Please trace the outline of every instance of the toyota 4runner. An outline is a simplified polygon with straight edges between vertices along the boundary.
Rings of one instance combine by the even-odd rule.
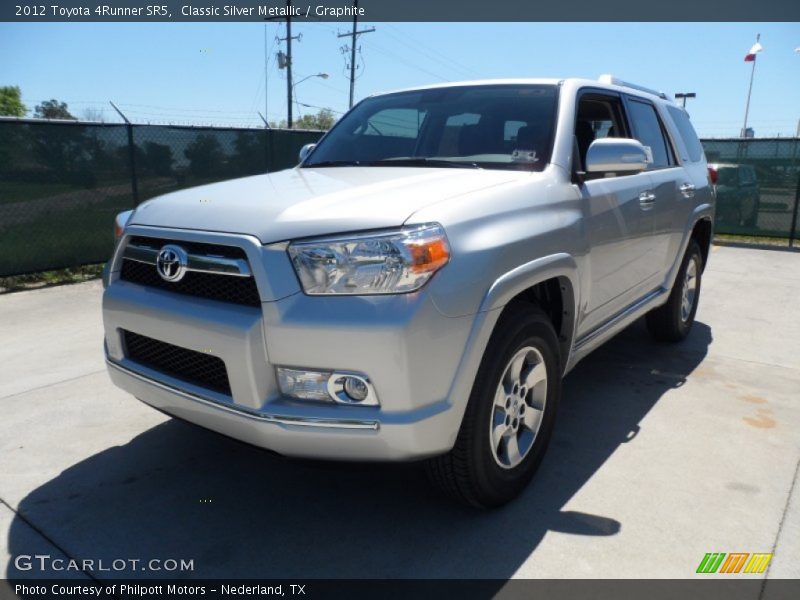
[[[564,375],[594,349],[641,316],[657,339],[675,343],[692,329],[712,233],[714,198],[703,151],[685,111],[661,94],[605,76],[598,81],[520,79],[440,85],[371,96],[353,107],[317,144],[304,147],[296,168],[169,193],[116,217],[117,247],[107,268],[103,304],[107,364],[113,382],[147,404],[176,417],[284,455],[322,459],[385,461],[425,460],[431,478],[458,499],[480,507],[498,506],[519,494],[537,469],[552,433]]]

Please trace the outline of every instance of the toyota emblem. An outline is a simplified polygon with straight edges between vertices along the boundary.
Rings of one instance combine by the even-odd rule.
[[[170,282],[177,282],[181,280],[186,272],[188,264],[188,256],[185,250],[179,246],[170,244],[162,247],[158,254],[156,262],[156,269],[163,280]]]

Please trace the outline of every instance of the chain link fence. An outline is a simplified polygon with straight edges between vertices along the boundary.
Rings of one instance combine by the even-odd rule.
[[[299,148],[320,138],[322,131],[215,128],[0,119],[0,277],[106,261],[112,250],[112,227],[114,215],[156,195],[197,185],[287,168],[296,164]],[[716,232],[729,234],[781,238],[790,244],[797,238],[800,195],[800,138],[769,139],[719,139],[703,141],[709,163],[718,171]]]
[[[114,215],[156,195],[206,183],[282,169],[296,165],[299,150],[304,144],[317,141],[323,132],[292,130],[202,128],[173,126],[106,124],[63,121],[0,119],[0,277],[106,261],[113,249],[112,228]]]
[[[717,233],[785,239],[791,246],[798,237],[798,204],[800,200],[800,138],[776,138],[736,139],[715,139],[703,141],[708,163],[717,173],[717,207],[715,229]]]

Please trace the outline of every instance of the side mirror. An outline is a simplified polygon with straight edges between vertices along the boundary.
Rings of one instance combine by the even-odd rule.
[[[299,152],[299,161],[302,163],[306,158],[313,150],[316,146],[315,142],[303,145]]]
[[[646,169],[650,161],[648,151],[638,140],[623,138],[604,138],[593,141],[588,149],[586,159],[586,173],[606,173],[631,174],[640,172]]]

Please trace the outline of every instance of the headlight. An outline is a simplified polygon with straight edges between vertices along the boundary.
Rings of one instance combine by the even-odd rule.
[[[419,289],[442,267],[450,260],[450,250],[443,228],[437,224],[427,224],[389,232],[347,236],[290,244],[288,251],[305,292],[310,295],[341,294],[359,295],[404,293]]]

